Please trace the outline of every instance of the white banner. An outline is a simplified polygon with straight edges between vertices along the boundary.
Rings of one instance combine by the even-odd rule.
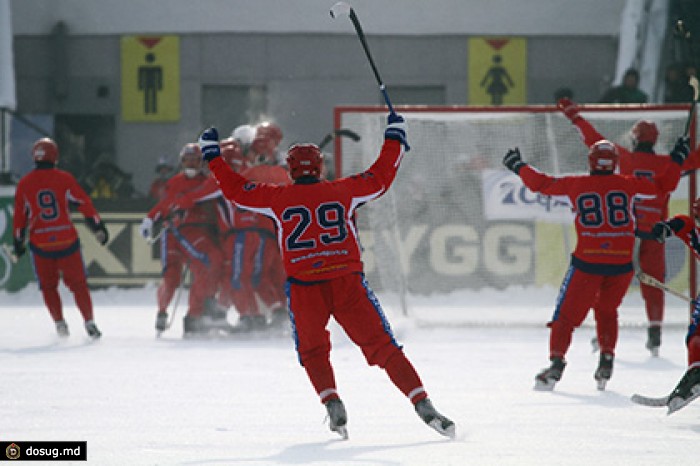
[[[569,199],[563,196],[547,196],[530,191],[522,182],[519,177],[507,170],[483,170],[482,175],[482,186],[485,216],[487,220],[538,220],[556,223],[572,223],[574,217]]]
[[[0,0],[0,108],[8,108],[15,111],[16,105],[16,100],[15,77],[13,59],[13,51],[12,46],[13,42],[12,27],[10,13],[10,0]]]

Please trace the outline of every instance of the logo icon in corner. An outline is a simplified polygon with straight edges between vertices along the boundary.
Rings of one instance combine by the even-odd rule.
[[[12,460],[16,460],[20,458],[20,448],[16,443],[12,443],[6,447],[6,455],[8,459]]]

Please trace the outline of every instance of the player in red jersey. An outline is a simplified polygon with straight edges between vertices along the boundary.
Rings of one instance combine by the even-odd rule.
[[[663,283],[665,279],[665,246],[653,239],[651,231],[655,223],[668,217],[669,192],[656,197],[641,200],[635,204],[636,235],[637,239],[639,269]],[[659,133],[657,126],[653,121],[640,120],[630,129],[634,144],[632,151],[616,144],[620,156],[619,167],[620,174],[654,179],[665,172],[671,161],[668,155],[656,153],[654,149]],[[645,303],[648,326],[648,335],[646,346],[651,352],[653,356],[657,356],[661,342],[661,331],[664,315],[664,293],[657,288],[644,284],[640,284],[640,291]],[[585,119],[580,114],[577,105],[568,98],[563,98],[558,101],[558,107],[579,131],[585,144],[590,147],[598,141],[605,138]]]
[[[697,296],[694,303],[694,308],[686,336],[685,341],[687,349],[687,357],[688,367],[686,372],[668,397],[666,403],[669,409],[669,414],[682,408],[700,396],[700,303]],[[693,213],[694,219],[686,215],[677,215],[670,219],[657,223],[653,228],[653,236],[660,242],[664,242],[667,237],[674,235],[683,241],[692,252],[696,260],[700,260],[700,229],[698,225],[700,221],[700,197],[693,203]]]
[[[523,162],[518,149],[509,150],[503,160],[504,165],[519,176],[531,191],[549,195],[566,195],[574,208],[577,242],[569,268],[563,281],[550,327],[550,353],[551,367],[536,375],[536,389],[551,390],[560,379],[566,363],[565,359],[574,331],[584,320],[590,308],[596,313],[598,338],[601,352],[599,365],[594,375],[600,390],[604,389],[612,374],[613,362],[618,333],[617,310],[627,290],[633,276],[632,262],[635,224],[633,214],[635,197],[664,195],[676,188],[680,176],[681,166],[689,151],[686,138],[680,138],[670,155],[674,161],[665,172],[653,180],[615,173],[619,158],[617,147],[609,141],[603,140],[593,144],[589,152],[590,174],[556,177],[541,173]]]
[[[258,221],[249,225],[247,239],[244,248],[247,252],[252,251],[255,259],[253,268],[248,268],[245,272],[253,275],[244,278],[250,282],[261,300],[270,311],[270,327],[280,328],[288,322],[288,312],[285,305],[286,298],[284,290],[286,278],[279,248],[275,239],[276,235],[275,226],[272,220],[266,216],[242,209],[237,209],[241,216],[253,221],[253,216]],[[256,127],[256,135],[250,147],[248,155],[252,165],[243,172],[242,176],[251,181],[271,184],[284,185],[290,184],[291,180],[287,169],[278,164],[279,147],[282,137],[281,129],[273,123],[265,122]]]
[[[176,210],[185,210],[193,208],[196,204],[214,201],[217,207],[220,252],[223,259],[218,288],[217,307],[205,306],[204,316],[212,317],[212,327],[223,328],[233,331],[245,331],[260,330],[267,327],[266,317],[258,305],[253,280],[262,268],[257,250],[257,233],[260,216],[252,212],[240,209],[226,199],[221,192],[217,181],[212,175],[198,188],[179,197],[172,208]],[[220,141],[221,156],[232,169],[238,173],[246,170],[249,166],[249,159],[243,155],[239,141],[231,138]],[[233,330],[226,320],[226,312],[232,304],[239,315],[238,325]],[[253,241],[252,247],[247,245]]]
[[[61,299],[57,289],[60,277],[74,295],[76,304],[84,320],[87,333],[93,340],[102,336],[94,321],[93,308],[80,247],[80,241],[70,216],[70,207],[75,205],[85,218],[88,226],[102,245],[107,243],[109,236],[107,230],[91,200],[71,174],[56,168],[59,156],[58,147],[52,139],[42,138],[35,142],[32,153],[36,168],[20,180],[15,193],[13,234],[14,240],[14,253],[18,258],[26,252],[25,242],[28,230],[29,247],[34,268],[44,301],[55,324],[59,336],[64,337],[69,335],[68,327],[64,319]]]
[[[404,118],[392,113],[389,117],[383,147],[377,160],[366,172],[333,181],[320,180],[323,161],[319,148],[312,144],[296,144],[289,149],[287,159],[293,184],[282,186],[251,182],[235,172],[221,159],[217,132],[213,127],[202,133],[199,141],[203,156],[216,177],[225,196],[241,207],[266,215],[274,220],[287,278],[286,289],[293,334],[299,359],[320,399],[328,411],[331,430],[347,438],[347,414],[337,391],[333,368],[330,362],[330,336],[326,327],[332,315],[348,335],[362,350],[368,363],[383,368],[391,380],[415,406],[416,411],[425,422],[441,434],[454,437],[455,424],[437,412],[432,405],[417,373],[395,340],[379,303],[364,277],[354,216],[358,207],[381,196],[392,184],[406,147]]]
[[[178,208],[178,201],[189,192],[196,190],[207,180],[207,176],[203,173],[200,153],[198,145],[191,143],[184,146],[180,154],[182,170],[168,181],[165,197],[154,206],[143,220],[141,226],[141,235],[151,239],[154,222],[167,221],[166,231],[160,236],[161,248],[161,260],[163,267],[163,277],[157,293],[158,310],[156,321],[156,331],[161,332],[167,328],[168,315],[166,310],[180,284],[184,267],[188,265],[193,277],[189,293],[189,302],[188,311],[183,320],[184,333],[186,338],[203,332],[201,317],[206,301],[216,295],[216,278],[220,275],[222,258],[218,251],[215,207],[209,203],[197,204],[188,209]]]

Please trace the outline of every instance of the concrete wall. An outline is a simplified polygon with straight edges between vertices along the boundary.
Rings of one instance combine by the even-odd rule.
[[[263,85],[267,90],[267,111],[285,131],[285,143],[302,140],[317,142],[332,129],[333,107],[348,104],[380,104],[381,100],[371,71],[349,21],[340,25],[328,18],[328,9],[333,2],[256,0],[252,2],[206,0],[201,2],[175,1],[12,0],[18,111],[27,114],[112,114],[116,122],[116,160],[125,171],[133,173],[138,191],[146,191],[158,158],[166,153],[176,155],[182,145],[195,139],[202,126],[216,122],[201,113],[201,87],[211,84]],[[447,104],[467,104],[467,39],[473,35],[525,35],[528,39],[528,104],[552,103],[552,92],[563,84],[573,88],[579,101],[596,101],[614,70],[617,48],[616,26],[623,1],[548,1],[526,2],[499,0],[421,2],[416,0],[378,2],[360,1],[352,2],[363,20],[373,54],[387,86],[416,85],[444,86]],[[120,117],[120,35],[136,33],[174,33],[181,36],[181,120],[175,123],[145,124],[124,123]],[[66,52],[67,98],[57,101],[52,94],[52,46],[47,34],[59,19],[69,27]],[[98,97],[98,89],[109,90]],[[225,134],[233,128],[221,128]]]

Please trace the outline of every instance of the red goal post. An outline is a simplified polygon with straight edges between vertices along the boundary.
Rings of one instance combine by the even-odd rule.
[[[392,189],[378,201],[359,211],[358,220],[368,273],[381,291],[399,293],[405,312],[413,300],[465,290],[505,290],[511,286],[532,287],[559,286],[575,238],[567,207],[561,200],[535,195],[515,184],[500,163],[508,148],[519,147],[525,160],[544,171],[556,174],[585,172],[587,168],[587,150],[577,130],[554,105],[493,107],[459,106],[399,106],[396,110],[406,118],[408,139],[411,146]],[[656,152],[668,154],[685,127],[690,105],[596,105],[580,105],[581,114],[605,137],[626,147],[631,147],[630,127],[639,119],[654,120],[660,131]],[[339,106],[334,109],[334,129],[348,128],[361,136],[360,142],[336,137],[334,149],[334,176],[343,176],[364,170],[374,161],[382,143],[387,111],[384,106]],[[684,245],[674,238],[667,245],[668,284],[682,292],[696,294],[695,264]],[[687,213],[696,195],[696,177],[685,175],[672,197],[671,213]],[[695,120],[690,131],[691,147],[695,147],[697,129]],[[636,285],[630,291],[639,294]],[[676,298],[667,297],[669,305]]]

